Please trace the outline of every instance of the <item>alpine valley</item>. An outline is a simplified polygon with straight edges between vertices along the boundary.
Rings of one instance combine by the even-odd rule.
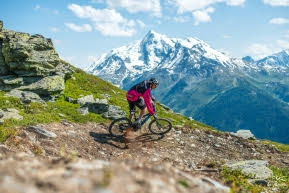
[[[236,131],[240,129],[249,129],[257,138],[264,138],[285,143],[289,143],[289,50],[285,50],[257,61],[249,56],[240,59],[232,58],[225,54],[214,49],[203,41],[192,37],[185,39],[170,38],[150,30],[141,41],[137,41],[129,45],[114,49],[109,52],[102,55],[90,66],[85,70],[88,72],[109,81],[123,89],[128,90],[131,86],[140,81],[152,77],[159,79],[160,86],[152,93],[157,99],[171,108],[175,111],[224,131]]]

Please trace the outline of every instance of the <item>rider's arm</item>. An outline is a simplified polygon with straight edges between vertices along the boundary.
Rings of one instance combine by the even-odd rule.
[[[151,115],[155,115],[153,114],[155,113],[151,102],[151,96],[150,89],[148,89],[144,92],[143,96],[145,103],[147,107],[148,111]]]

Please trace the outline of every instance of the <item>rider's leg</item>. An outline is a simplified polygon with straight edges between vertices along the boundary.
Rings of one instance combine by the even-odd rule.
[[[128,117],[131,122],[133,115],[136,110],[136,106],[134,102],[132,102],[128,101],[129,105],[129,113],[130,111],[129,117]]]
[[[131,121],[132,119],[133,113],[130,112],[128,119]]]
[[[139,120],[141,120],[145,113],[146,112],[146,108],[145,108],[141,110],[139,116]]]
[[[140,110],[139,119],[137,120],[141,120],[143,117],[146,111],[146,105],[143,98],[141,98],[137,101],[139,102],[136,104],[141,111]]]

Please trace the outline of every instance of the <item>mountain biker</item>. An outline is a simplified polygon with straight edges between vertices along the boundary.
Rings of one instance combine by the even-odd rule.
[[[129,104],[129,108],[130,112],[129,119],[130,121],[132,119],[133,113],[136,109],[136,105],[141,111],[139,117],[136,121],[135,124],[139,129],[140,126],[140,121],[143,116],[144,116],[146,108],[151,115],[154,115],[155,113],[153,106],[151,101],[153,100],[154,102],[154,97],[152,97],[151,92],[151,90],[156,88],[157,87],[159,83],[155,78],[152,78],[148,80],[145,80],[137,84],[130,88],[126,95]]]

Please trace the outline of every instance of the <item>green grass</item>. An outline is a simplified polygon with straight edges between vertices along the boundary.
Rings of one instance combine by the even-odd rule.
[[[247,175],[241,172],[241,170],[231,170],[229,169],[230,168],[224,167],[221,173],[222,178],[226,184],[227,185],[231,187],[231,193],[246,192],[250,193],[269,192],[276,191],[279,193],[288,193],[289,189],[289,169],[287,168],[279,168],[275,166],[271,166],[270,169],[273,171],[273,175],[271,179],[268,179],[269,185],[268,187],[264,187],[259,185],[253,185],[248,182],[248,179],[252,179],[253,177],[249,175]]]
[[[280,143],[267,140],[264,140],[260,143],[272,145],[274,146],[279,150],[283,152],[289,152],[289,145],[283,144]]]
[[[271,180],[273,185],[277,186],[278,190],[279,193],[288,193],[289,191],[289,169],[287,168],[278,168],[274,166],[270,167],[270,168],[273,172],[273,176]]]
[[[185,188],[189,188],[188,182],[186,180],[180,179],[182,180],[178,180],[177,183],[178,184],[184,187]]]
[[[231,187],[230,193],[240,193],[238,192],[247,193],[258,193],[262,192],[264,188],[261,186],[257,185],[253,185],[248,182],[248,179],[252,177],[241,172],[241,170],[232,170],[226,167],[224,167],[221,173],[221,176],[227,186]]]

